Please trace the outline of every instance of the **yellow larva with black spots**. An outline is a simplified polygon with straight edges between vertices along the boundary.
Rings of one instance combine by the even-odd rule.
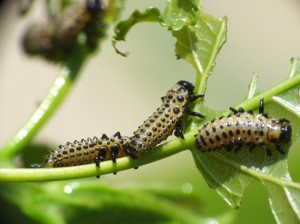
[[[119,132],[118,132],[109,138],[104,134],[103,134],[101,138],[94,137],[93,139],[89,138],[87,140],[83,139],[80,141],[69,142],[65,145],[60,145],[57,149],[53,149],[50,153],[46,158],[43,164],[34,164],[33,167],[42,167],[46,168],[57,167],[64,167],[95,163],[99,168],[100,162],[104,161],[111,160],[115,163],[117,158],[124,157],[128,155],[124,149],[124,145],[129,141],[129,137],[121,136]]]
[[[205,117],[199,113],[191,111],[188,104],[204,95],[194,95],[194,85],[187,81],[181,81],[177,82],[167,93],[166,96],[162,98],[163,104],[135,131],[129,142],[127,146],[125,146],[127,153],[131,155],[131,157],[135,158],[142,154],[146,153],[174,133],[178,137],[184,139],[183,130],[183,117],[185,114],[199,117],[201,118]]]
[[[235,153],[246,143],[249,147],[249,151],[252,151],[255,147],[260,146],[274,144],[278,151],[283,154],[284,152],[281,147],[281,143],[290,143],[292,132],[292,128],[287,119],[283,118],[278,120],[274,118],[269,118],[267,114],[264,111],[264,107],[263,98],[260,101],[259,113],[255,114],[251,112],[245,112],[243,108],[239,108],[238,110],[231,108],[230,109],[234,114],[230,114],[227,116],[222,116],[218,119],[212,121],[204,126],[195,137],[196,137],[196,146],[201,152],[213,151],[225,147],[228,151],[235,147]],[[267,147],[267,154],[271,156],[271,151]]]

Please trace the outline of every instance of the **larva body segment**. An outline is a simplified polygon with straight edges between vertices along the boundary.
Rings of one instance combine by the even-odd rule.
[[[195,137],[196,137],[196,146],[201,152],[213,151],[224,147],[229,150],[236,146],[235,151],[238,151],[244,143],[250,146],[249,150],[252,151],[256,146],[260,146],[274,144],[276,148],[279,152],[284,153],[281,147],[281,143],[289,143],[291,139],[292,129],[287,119],[279,119],[269,118],[263,111],[263,98],[260,102],[260,114],[255,114],[251,112],[246,112],[241,108],[237,110],[230,108],[234,113],[227,116],[222,116],[218,119],[212,121],[204,126]]]
[[[105,134],[100,138],[94,137],[93,139],[89,138],[87,140],[75,141],[72,143],[69,142],[65,145],[61,145],[56,149],[52,150],[50,154],[46,158],[44,162],[40,167],[63,167],[79,165],[95,163],[98,167],[102,161],[113,160],[111,161],[116,162],[116,159],[127,155],[124,149],[124,145],[128,143],[129,137],[121,136],[118,131],[115,135],[109,138]]]
[[[186,114],[201,117],[202,119],[203,115],[189,110],[188,104],[193,101],[204,95],[194,95],[194,86],[190,83],[186,81],[179,81],[167,92],[166,96],[162,98],[163,104],[135,131],[133,137],[130,137],[130,141],[126,148],[128,153],[134,158],[140,155],[145,153],[153,148],[160,143],[168,138],[175,130],[175,135],[184,139],[183,132],[183,115]]]

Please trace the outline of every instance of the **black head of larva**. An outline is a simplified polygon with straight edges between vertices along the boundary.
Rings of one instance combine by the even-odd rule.
[[[189,94],[193,94],[194,89],[194,85],[191,83],[187,81],[183,80],[179,81],[176,83],[178,84],[185,88],[189,93]]]
[[[86,5],[87,10],[92,13],[96,13],[102,11],[103,9],[103,7],[100,1],[98,0],[87,0]]]
[[[285,124],[281,126],[281,131],[279,141],[283,143],[287,143],[290,142],[292,133],[292,130],[291,125],[287,124]]]

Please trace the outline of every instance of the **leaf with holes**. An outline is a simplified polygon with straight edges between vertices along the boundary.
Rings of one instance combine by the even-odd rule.
[[[272,156],[268,156],[264,147],[257,147],[253,152],[249,152],[247,145],[242,148],[238,153],[224,151],[224,149],[214,152],[203,153],[196,150],[191,150],[198,169],[202,174],[210,186],[214,189],[233,207],[239,207],[246,187],[255,181],[259,181],[267,188],[269,195],[269,201],[275,220],[279,223],[298,223],[300,220],[300,185],[292,181],[288,171],[287,158],[288,154],[281,154],[273,146],[269,146],[272,152]],[[292,145],[299,138],[300,130],[300,122],[299,124],[300,112],[299,92],[300,86],[300,63],[298,59],[294,59],[293,61],[291,74],[289,78],[274,88],[258,95],[249,93],[247,99],[239,105],[249,109],[257,109],[259,98],[265,98],[266,103],[265,110],[269,116],[279,118],[283,117],[289,120],[293,129],[292,140]],[[289,145],[285,145],[283,150],[288,151],[294,148],[289,149]],[[225,113],[218,113],[219,116]],[[249,91],[253,91],[252,86]]]

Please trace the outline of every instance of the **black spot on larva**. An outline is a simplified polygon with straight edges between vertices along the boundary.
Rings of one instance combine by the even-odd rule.
[[[207,129],[205,132],[208,137],[210,134],[210,133]]]
[[[147,142],[148,139],[145,137],[141,139],[145,142]]]
[[[264,136],[264,132],[262,131],[259,132],[260,136]]]
[[[176,107],[173,109],[173,111],[175,114],[179,114],[180,113],[180,109]]]
[[[215,126],[212,126],[212,130],[213,132],[217,132],[217,130]]]
[[[215,136],[215,137],[218,142],[222,141],[221,140],[220,136],[218,135]]]
[[[226,132],[222,132],[222,136],[226,139],[227,137],[227,133]]]
[[[230,131],[228,132],[230,137],[234,137],[232,136],[234,135],[232,130],[228,130]]]
[[[219,125],[220,129],[223,129],[224,127],[224,125],[222,123]]]
[[[214,144],[214,140],[211,138],[209,138],[209,142],[212,144]]]
[[[250,135],[251,137],[251,133],[252,133],[250,129],[247,131],[249,137]]]
[[[184,102],[185,98],[183,96],[179,95],[178,97],[177,95],[177,100],[180,102]]]

